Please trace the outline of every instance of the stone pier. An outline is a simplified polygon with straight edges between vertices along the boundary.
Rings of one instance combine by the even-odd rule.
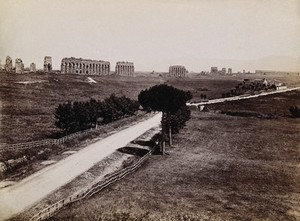
[[[51,56],[45,56],[44,61],[44,72],[51,72],[52,70],[52,60]]]
[[[30,71],[31,73],[35,73],[36,71],[36,64],[35,63],[31,63],[30,66]]]
[[[23,74],[24,72],[24,65],[22,59],[18,58],[15,60],[15,72],[18,74]]]
[[[6,72],[12,72],[13,70],[12,60],[10,56],[8,56],[6,57],[6,61],[4,67],[4,68]]]

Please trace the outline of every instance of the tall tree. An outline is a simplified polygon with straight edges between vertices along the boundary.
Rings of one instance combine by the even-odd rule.
[[[65,133],[71,133],[75,131],[75,122],[76,120],[75,115],[73,111],[73,106],[71,102],[66,102],[68,103],[60,104],[55,110],[55,120],[56,118],[55,124],[57,127],[65,131]]]
[[[161,85],[156,85],[148,89],[141,91],[138,97],[138,101],[145,110],[162,111],[162,118],[161,122],[162,126],[162,137],[161,142],[162,152],[164,155],[165,149],[165,137],[168,131],[169,133],[169,137],[170,145],[172,142],[172,121],[176,121],[179,120],[171,116],[176,116],[176,113],[182,113],[177,111],[186,106],[186,102],[192,98],[191,92],[187,92],[165,84],[159,84]]]

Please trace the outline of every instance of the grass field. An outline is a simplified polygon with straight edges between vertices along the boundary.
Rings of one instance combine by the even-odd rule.
[[[300,121],[289,116],[286,112],[286,105],[295,101],[300,92],[293,92],[285,94],[269,96],[257,99],[234,102],[234,110],[239,110],[245,108],[249,111],[258,111],[264,114],[272,114],[275,109],[281,113],[277,117],[270,119],[262,119],[254,117],[246,117],[230,116],[214,112],[219,109],[228,110],[230,103],[223,106],[212,106],[213,112],[192,112],[192,118],[184,129],[174,139],[175,147],[168,150],[170,154],[165,156],[153,155],[147,164],[133,174],[89,199],[74,204],[57,214],[52,220],[172,220],[262,220],[275,221],[300,219],[300,175],[299,170],[300,156],[299,152],[300,136]],[[269,102],[266,106],[258,100],[261,99]]]
[[[253,76],[249,75],[229,76],[197,76],[194,78],[176,78],[146,77],[142,76],[138,77],[100,76],[90,76],[99,83],[91,84],[87,82],[87,76],[77,75],[45,74],[42,73],[21,75],[2,73],[0,75],[0,103],[1,125],[0,143],[15,143],[46,139],[58,130],[54,125],[54,111],[58,104],[71,100],[87,100],[91,98],[102,99],[113,93],[117,95],[124,95],[136,100],[140,90],[162,83],[166,83],[184,90],[190,90],[194,97],[192,101],[200,101],[200,94],[206,94],[208,99],[219,98],[221,94],[227,92],[245,78],[261,78],[266,76]],[[277,79],[291,86],[299,85],[299,76],[267,76],[270,79]]]
[[[136,99],[140,91],[154,85],[166,82],[179,88],[192,91],[196,101],[199,97],[203,86],[209,90],[207,93],[209,97],[218,97],[224,90],[226,91],[236,84],[237,80],[233,80],[199,79],[183,79],[152,77],[133,77],[103,76],[90,76],[99,83],[91,84],[87,82],[87,76],[77,75],[45,74],[31,74],[21,75],[1,73],[0,90],[1,107],[0,111],[1,115],[1,125],[0,143],[15,143],[45,139],[58,131],[54,124],[54,111],[58,104],[68,101],[81,100],[87,100],[91,98],[100,99],[106,98],[113,93],[119,96],[124,95],[131,98]],[[25,82],[32,82],[26,84]]]
[[[156,78],[120,78],[109,76],[96,76],[92,78],[98,82],[97,84],[89,84],[86,80],[87,76],[73,75],[37,74],[20,75],[8,74],[2,74],[0,84],[0,96],[2,104],[1,131],[0,143],[15,143],[43,139],[47,138],[53,133],[57,131],[54,125],[54,111],[58,104],[68,101],[81,100],[87,100],[91,98],[100,99],[106,98],[113,93],[117,95],[123,95],[136,99],[140,90],[160,83],[162,79]],[[40,81],[40,83],[24,84],[16,82],[25,82],[27,81]]]
[[[257,113],[263,116],[271,118],[287,118],[291,117],[291,113],[289,111],[289,107],[295,105],[300,107],[300,91],[291,91],[293,92],[263,96],[253,99],[234,101],[210,105],[207,107],[211,110],[220,111],[237,112],[235,113],[241,112]]]

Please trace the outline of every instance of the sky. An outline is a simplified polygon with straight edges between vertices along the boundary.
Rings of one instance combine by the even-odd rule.
[[[60,69],[61,59],[65,57],[80,57],[90,59],[110,61],[113,71],[116,61],[134,61],[136,71],[168,71],[168,66],[176,64],[185,65],[188,70],[198,72],[204,70],[209,70],[210,66],[230,67],[237,71],[244,69],[252,71],[256,69],[274,69],[292,71],[300,71],[300,0],[163,0],[17,0],[0,0],[0,60],[3,65],[8,54],[12,59],[21,58],[27,68],[33,62],[37,63],[37,68],[42,68],[44,56],[52,56],[54,69]]]

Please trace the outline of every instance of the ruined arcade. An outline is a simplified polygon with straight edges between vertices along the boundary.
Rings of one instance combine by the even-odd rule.
[[[110,71],[110,62],[106,61],[99,60],[94,60],[78,58],[70,57],[72,58],[63,58],[61,62],[61,73],[66,74],[66,73],[73,74],[77,74],[96,75],[109,75]]]
[[[132,62],[117,62],[116,65],[115,69],[115,73],[118,75],[129,76],[134,76],[134,63]]]
[[[169,69],[169,75],[175,77],[185,77],[187,71],[185,67],[186,66],[178,65],[172,65],[174,66],[170,66]]]

